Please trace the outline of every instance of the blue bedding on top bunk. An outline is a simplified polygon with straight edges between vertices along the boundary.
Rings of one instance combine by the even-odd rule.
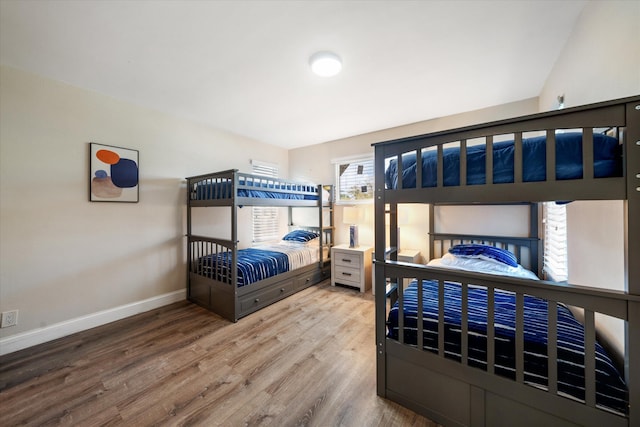
[[[239,182],[240,185],[255,186],[257,189],[237,188],[237,197],[244,197],[268,199],[307,200],[318,200],[318,194],[301,194],[301,192],[308,193],[317,193],[317,187],[313,185],[303,185],[283,183],[284,184],[273,184],[261,183],[249,180],[245,182],[242,178]],[[230,181],[213,183],[204,181],[197,184],[195,190],[195,200],[227,199],[232,197],[232,182]]]
[[[584,379],[584,328],[564,305],[558,304],[557,330],[558,391],[581,400],[585,398]],[[524,368],[525,382],[540,387],[547,387],[547,301],[524,295]],[[515,380],[515,294],[495,289],[495,373]],[[486,370],[487,326],[487,289],[478,287],[468,286],[468,365]],[[606,407],[620,413],[627,414],[627,390],[623,380],[602,346],[596,342],[596,402],[598,406]],[[445,357],[461,361],[461,285],[453,283],[444,282]],[[423,348],[438,353],[438,281],[423,281]],[[417,301],[418,287],[415,279],[403,292],[404,326],[404,342],[413,345],[417,344]],[[396,303],[388,315],[388,337],[398,340],[398,303]]]
[[[240,287],[289,271],[289,258],[286,253],[253,248],[238,250],[237,264],[238,268],[238,275],[237,279],[238,287]],[[229,275],[232,257],[230,252],[223,252],[202,257],[199,262],[199,274],[218,281],[227,282],[230,280]]]
[[[556,134],[556,180],[579,179],[583,177],[582,156],[582,134],[578,132]],[[593,138],[594,146],[594,174],[595,178],[622,176],[622,165],[621,148],[618,139],[594,132]],[[523,182],[546,181],[546,136],[523,139]],[[504,141],[493,143],[493,183],[514,183],[514,141]],[[482,145],[467,146],[467,185],[485,184],[486,156],[486,147]],[[457,146],[443,149],[443,186],[460,186],[460,151]],[[435,150],[422,151],[422,187],[437,187],[437,154]],[[402,155],[402,188],[416,188],[416,153]],[[397,162],[395,158],[390,161],[385,174],[385,184],[388,189],[397,189]]]

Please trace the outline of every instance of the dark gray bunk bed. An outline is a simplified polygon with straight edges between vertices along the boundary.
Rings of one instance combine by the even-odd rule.
[[[333,244],[333,187],[300,183],[293,181],[242,173],[234,169],[187,178],[187,296],[189,300],[234,322],[247,315],[321,281],[330,276],[330,248]],[[309,248],[304,242],[300,248],[282,247],[282,253],[267,252],[263,264],[259,267],[252,266],[255,257],[261,255],[252,249],[240,249],[238,242],[238,209],[252,206],[289,207],[289,226],[291,230],[307,230],[319,236],[309,243]],[[194,208],[226,207],[230,209],[229,235],[224,237],[192,235]],[[317,213],[317,223],[306,225],[293,225],[293,212],[295,208],[315,209]],[[289,263],[285,254],[299,249],[302,253],[296,255],[296,260],[308,260],[311,256],[315,260],[310,263],[300,261],[294,269],[280,268]],[[280,257],[274,261],[273,255]],[[257,274],[266,272],[263,277]]]
[[[640,426],[640,196],[640,97],[628,98],[374,144],[376,176],[375,220],[375,252],[377,393],[447,426],[538,426],[543,425]],[[477,242],[509,249],[521,264],[540,274],[541,245],[538,239],[538,201],[624,200],[625,268],[626,292],[559,283],[397,262],[393,247],[397,245],[397,211],[399,203],[422,203],[431,205],[430,231],[431,259],[439,256],[454,244]],[[433,206],[453,204],[514,204],[531,203],[530,236],[512,239],[492,236],[444,235],[434,233]],[[596,312],[624,321],[624,366],[619,366],[615,398],[603,379],[603,363],[596,331]],[[574,349],[579,361],[565,359],[565,307],[584,309],[584,321],[576,327],[580,341]],[[568,130],[577,130],[577,165],[569,175],[559,166],[566,161],[564,141]],[[530,343],[533,302],[541,304],[540,343]],[[600,150],[603,137],[616,140],[610,160]],[[532,372],[532,346],[540,353],[542,372]],[[542,177],[532,175],[531,162],[541,155]],[[528,147],[530,132],[537,132],[538,148]],[[575,384],[567,384],[566,376],[575,374],[568,367],[576,367]],[[383,255],[390,240],[392,248],[389,258]],[[502,296],[509,297],[509,309],[502,305]],[[395,292],[388,293],[389,283],[398,287]],[[391,225],[385,226],[385,214],[391,218]],[[501,142],[502,135],[509,135],[510,142]],[[610,165],[602,170],[603,156]],[[506,175],[497,169],[507,164]],[[417,279],[407,286],[405,278]],[[506,158],[499,150],[510,150]],[[476,138],[483,138],[479,147]]]

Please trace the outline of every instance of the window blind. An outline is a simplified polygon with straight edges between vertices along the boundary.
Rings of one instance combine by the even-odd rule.
[[[553,202],[544,202],[543,207],[544,235],[544,246],[543,269],[545,276],[548,280],[559,281],[568,281],[568,257],[566,205]]]
[[[252,208],[253,224],[253,242],[258,243],[277,239],[279,232],[279,211],[277,207],[265,207],[261,206]],[[252,160],[252,170],[253,174],[268,177],[278,177],[278,165],[269,163]]]

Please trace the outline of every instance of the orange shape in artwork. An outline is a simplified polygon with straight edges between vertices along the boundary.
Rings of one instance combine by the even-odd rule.
[[[112,165],[118,163],[120,159],[120,156],[116,153],[112,151],[101,149],[103,150],[98,150],[96,153],[96,157],[103,162]]]

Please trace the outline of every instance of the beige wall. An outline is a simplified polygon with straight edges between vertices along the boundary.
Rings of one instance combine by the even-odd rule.
[[[291,178],[303,178],[326,183],[335,183],[335,171],[331,159],[351,156],[373,154],[373,143],[496,120],[530,114],[537,112],[538,104],[537,98],[532,98],[527,100],[425,121],[317,145],[290,150],[289,154],[290,174]],[[494,232],[498,234],[527,235],[527,208],[519,207],[508,208],[517,213],[507,216],[506,227],[478,228],[482,221],[473,222],[468,220],[468,208],[443,207],[435,213],[446,220],[439,223],[437,231],[454,231],[450,226],[464,224],[464,232]],[[407,209],[409,221],[401,227],[400,247],[406,249],[419,249],[425,261],[429,258],[428,241],[428,207],[424,205],[402,205],[400,210]],[[359,226],[360,244],[372,246],[374,242],[373,225],[373,207],[368,207],[368,222]],[[342,223],[342,206],[337,206],[336,211],[336,243],[348,243],[348,226]],[[484,215],[486,208],[478,207],[479,215]]]
[[[234,167],[250,172],[250,157],[279,164],[285,176],[288,169],[288,156],[285,150],[170,116],[9,68],[2,67],[0,73],[0,311],[19,309],[19,326],[0,329],[0,338],[50,327],[171,293],[185,291],[185,177]],[[140,170],[140,203],[92,203],[88,201],[88,142],[94,142],[139,150]],[[250,239],[250,227],[240,227]]]

